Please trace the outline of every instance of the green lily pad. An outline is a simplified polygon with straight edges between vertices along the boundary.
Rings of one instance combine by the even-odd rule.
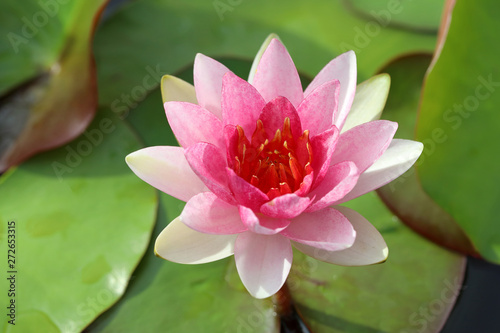
[[[0,299],[4,306],[14,299],[16,306],[15,328],[4,320],[0,326],[0,331],[31,332],[79,332],[106,309],[113,305],[124,292],[132,272],[142,257],[150,238],[152,225],[156,217],[157,197],[153,189],[130,173],[123,157],[129,152],[142,147],[137,138],[123,122],[109,112],[101,112],[92,125],[82,136],[64,147],[39,155],[18,167],[10,170],[0,178],[0,220],[2,224],[0,231],[0,248],[6,254],[10,234],[7,223],[15,222],[15,261],[9,270],[15,271],[15,295],[7,295],[9,281],[3,278],[1,284],[3,292]]]
[[[500,47],[498,34],[500,23],[491,13],[497,12],[500,7],[497,1],[489,0],[480,3],[465,0],[457,2],[451,14],[451,23],[441,51],[434,60],[434,65],[428,73],[422,95],[416,135],[417,140],[427,142],[424,152],[425,160],[417,168],[424,191],[446,211],[463,229],[481,255],[489,261],[500,263],[500,226],[497,222],[497,209],[500,196],[500,159],[498,152],[500,117],[498,110],[500,103],[500,68],[497,63]],[[439,140],[435,140],[433,136],[436,131],[441,132]]]
[[[443,246],[465,254],[477,256],[477,252],[462,229],[453,218],[429,197],[423,190],[417,175],[415,165],[410,170],[389,184],[376,191],[388,207],[407,225],[422,235]],[[405,139],[413,139],[417,117],[418,105],[424,76],[431,60],[431,55],[408,55],[396,60],[380,70],[391,75],[391,90],[383,113],[382,118],[398,122],[399,126],[395,137]],[[425,163],[429,150],[426,150],[416,164],[417,166]],[[434,131],[432,140],[439,140],[443,134],[439,131]],[[433,142],[428,140],[423,142],[429,144]]]
[[[351,202],[351,207],[356,208],[374,223],[383,233],[389,245],[390,255],[388,262],[381,265],[359,268],[346,268],[323,263],[296,252],[289,280],[290,288],[301,312],[314,332],[392,332],[405,329],[412,333],[422,327],[420,311],[431,311],[432,320],[427,320],[425,332],[437,332],[446,319],[454,303],[462,282],[465,262],[464,257],[449,252],[421,238],[399,222],[373,193]],[[200,265],[182,265],[165,261],[154,256],[153,244],[156,237],[164,227],[179,214],[184,206],[183,202],[161,194],[159,217],[148,252],[136,271],[124,297],[112,308],[95,321],[88,330],[92,332],[174,331],[178,332],[279,332],[279,325],[270,299],[256,300],[247,293],[239,279],[232,257],[216,262]],[[175,145],[176,141],[169,129],[163,110],[160,91],[155,89],[136,109],[131,111],[127,119],[143,138],[147,146],[160,145]],[[233,62],[230,67],[237,65],[237,72],[246,65]],[[374,304],[382,304],[377,312],[372,311]],[[189,80],[189,70],[183,73],[182,77]]]
[[[313,332],[373,333],[378,332],[418,332],[435,333],[440,331],[447,319],[461,288],[465,269],[466,258],[450,252],[420,237],[405,226],[385,207],[376,194],[372,192],[345,204],[363,215],[381,232],[389,247],[389,258],[384,264],[360,267],[341,267],[321,262],[296,252],[290,278],[290,289],[300,311]]]
[[[91,48],[93,32],[105,0],[79,1],[56,0],[36,1],[20,1],[8,0],[0,4],[0,34],[9,41],[0,44],[0,116],[0,173],[9,167],[17,164],[37,152],[59,146],[81,134],[91,121],[96,111],[97,97],[95,68]]]
[[[101,87],[99,104],[121,110],[142,101],[147,93],[153,90],[161,75],[174,73],[191,64],[197,52],[214,57],[237,57],[251,61],[255,56],[261,44],[270,33],[276,32],[289,50],[299,70],[312,77],[333,58],[343,52],[353,49],[357,52],[359,81],[366,79],[390,59],[398,55],[415,51],[432,51],[435,46],[436,36],[369,24],[373,20],[358,17],[343,5],[341,1],[319,1],[312,4],[305,1],[293,0],[267,1],[263,0],[247,1],[230,1],[226,0],[206,1],[202,0],[190,1],[156,0],[134,2],[124,7],[101,26],[96,35],[95,44],[99,83]]]
[[[278,332],[278,322],[274,315],[273,305],[270,299],[263,301],[251,299],[237,279],[234,286],[228,285],[228,280],[233,278],[230,273],[235,270],[233,257],[204,265],[180,265],[167,262],[154,256],[153,245],[155,238],[168,223],[179,213],[184,204],[162,193],[158,222],[153,234],[153,238],[145,257],[136,271],[123,299],[90,326],[89,332],[135,332],[139,331],[156,332],[233,332],[238,325],[244,326],[248,325],[245,321],[249,318],[255,321],[255,332]],[[247,315],[243,318],[237,318],[242,313]]]

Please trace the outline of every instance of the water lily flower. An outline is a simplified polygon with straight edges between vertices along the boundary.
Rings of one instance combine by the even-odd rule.
[[[389,251],[381,234],[359,213],[339,205],[388,183],[406,171],[421,154],[424,145],[414,141],[393,139],[398,123],[378,119],[385,104],[390,84],[389,76],[383,73],[357,85],[356,59],[353,51],[342,54],[327,64],[304,91],[293,61],[286,48],[278,39],[271,36],[265,41],[254,62],[248,81],[243,80],[220,63],[202,54],[197,55],[194,64],[194,86],[173,76],[165,76],[162,81],[162,91],[167,119],[181,147],[161,146],[144,148],[127,156],[126,160],[130,168],[142,179],[163,192],[186,202],[183,212],[163,230],[156,240],[155,251],[160,257],[177,263],[192,264],[206,263],[234,255],[237,270],[245,287],[255,298],[265,298],[277,292],[285,282],[292,264],[292,246],[310,256],[333,264],[353,266],[375,264],[386,260]]]

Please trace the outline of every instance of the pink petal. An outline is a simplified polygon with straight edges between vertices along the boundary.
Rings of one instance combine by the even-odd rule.
[[[225,170],[227,165],[225,157],[217,147],[208,143],[198,143],[186,148],[185,155],[187,160],[192,169],[209,189],[220,198],[228,203],[235,204],[233,196],[228,186],[228,181]]]
[[[288,228],[282,231],[281,235],[285,236],[294,241],[328,251],[334,251],[343,250],[350,247],[355,242],[356,233],[348,219],[335,209],[329,207],[312,213],[305,213],[293,219]]]
[[[127,164],[138,177],[161,191],[166,193],[183,201],[187,201],[194,196],[202,192],[208,191],[207,187],[193,171],[189,165],[184,155],[184,149],[180,147],[158,146],[154,147],[150,147],[139,150],[128,155],[126,159]]]
[[[239,213],[238,208],[223,201],[214,194],[210,192],[205,192],[195,196],[188,201],[180,216],[181,221],[191,228],[199,232],[211,234],[234,234],[243,232],[248,229],[242,222]]]
[[[350,161],[346,161],[330,166],[324,178],[318,186],[307,195],[310,197],[316,197],[315,201],[307,208],[306,212],[313,212],[324,208],[341,199],[355,187],[359,177],[358,169],[354,163]]]
[[[261,46],[257,54],[252,63],[252,64],[249,75],[248,82],[252,84],[254,76],[257,70],[258,64],[259,64],[262,57],[267,48],[273,39],[278,39],[279,41],[279,36],[273,33],[271,33],[266,39]]]
[[[266,203],[260,207],[260,212],[266,215],[274,218],[283,219],[288,219],[293,218],[297,216],[303,212],[309,205],[312,199],[308,197],[301,197],[293,193],[281,195]]]
[[[390,145],[380,158],[363,173],[361,174],[355,187],[343,198],[334,204],[339,204],[355,198],[378,188],[388,183],[397,178],[409,169],[416,161],[422,152],[424,145],[419,142],[409,140],[393,139]]]
[[[349,111],[353,101],[356,89],[357,72],[356,65],[356,57],[354,51],[349,51],[340,55],[331,61],[320,71],[307,88],[303,94],[307,97],[315,89],[324,83],[336,79],[340,81],[340,86],[338,110],[334,123],[338,128],[341,128]]]
[[[337,112],[338,104],[338,100],[340,85],[338,80],[332,80],[334,81],[329,81],[319,86],[306,97],[299,106],[297,111],[299,113],[303,128],[309,130],[312,136],[322,133],[331,127],[333,123],[335,114]]]
[[[193,69],[194,85],[195,87],[197,100],[199,105],[213,113],[217,118],[222,119],[221,104],[222,79],[225,73],[230,72],[229,69],[217,61],[202,54],[197,54],[195,60]]]
[[[222,122],[210,112],[203,108],[194,104],[183,102],[167,102],[164,105],[169,124],[180,145],[186,148],[198,142],[206,142],[211,143],[222,149],[225,149],[222,133]]]
[[[268,102],[262,110],[262,112],[259,117],[263,124],[269,139],[271,141],[278,129],[282,130],[284,124],[285,118],[289,118],[290,120],[291,131],[294,138],[296,138],[302,135],[302,130],[300,118],[296,110],[289,100],[280,96]]]
[[[289,240],[279,234],[270,236],[257,234],[250,232],[246,232],[239,235],[235,244],[235,259],[237,270],[244,285],[252,296],[260,299],[268,297],[276,293],[283,285],[289,273],[291,267],[293,254]]]
[[[230,168],[226,168],[226,174],[229,180],[230,187],[238,204],[248,207],[254,210],[258,211],[261,205],[269,200],[266,194],[240,177]]]
[[[374,264],[384,262],[388,255],[388,248],[383,238],[374,226],[358,213],[348,208],[347,207],[336,207],[350,222],[356,232],[356,237],[353,245],[347,249],[338,251],[329,251],[298,243],[293,242],[294,247],[308,255],[319,260],[339,265],[348,266],[361,266]]]
[[[313,183],[314,179],[314,175],[312,173],[307,175],[303,178],[302,184],[301,182],[299,189],[293,193],[299,196],[305,196],[309,193]],[[314,197],[312,196],[308,196],[312,199]]]
[[[290,223],[290,221],[285,219],[277,219],[269,217],[259,213],[256,213],[252,210],[248,208],[243,206],[239,206],[239,211],[241,219],[246,226],[253,232],[266,235],[270,235],[275,234],[281,231],[287,227]]]
[[[283,44],[278,39],[273,39],[262,56],[253,79],[253,84],[267,102],[279,96],[285,97],[297,108],[303,98],[303,92],[299,75],[295,66],[288,52]]]
[[[328,170],[331,162],[332,156],[334,154],[339,136],[339,131],[334,125],[330,129],[318,135],[311,138],[311,144],[313,151],[313,158],[312,167],[314,171],[314,180],[312,185],[313,189],[321,182],[324,176]]]
[[[185,264],[199,264],[206,263],[226,258],[234,253],[234,245],[237,235],[213,235],[200,233],[188,227],[177,218],[176,218],[164,229],[157,238],[155,244],[155,254],[162,258],[173,262]]]
[[[222,92],[222,118],[225,125],[238,125],[242,127],[247,136],[251,136],[256,127],[256,122],[262,110],[266,103],[257,90],[250,84],[246,81],[240,78],[231,72],[229,72],[223,77]]]
[[[331,160],[331,165],[344,161],[353,161],[361,174],[378,159],[388,147],[397,129],[397,123],[384,120],[379,120],[359,125],[346,132],[341,134],[338,140],[336,148]]]

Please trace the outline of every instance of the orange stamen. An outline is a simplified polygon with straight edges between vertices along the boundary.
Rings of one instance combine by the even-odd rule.
[[[238,175],[267,194],[271,200],[278,196],[297,191],[300,187],[305,176],[312,172],[312,165],[313,153],[309,138],[309,131],[304,131],[300,137],[294,138],[291,129],[291,122],[289,117],[284,119],[283,127],[275,130],[272,140],[268,136],[262,120],[257,120],[256,127],[251,137],[251,143],[246,137],[244,131],[240,126],[236,126],[238,133],[236,150],[234,159],[233,168]]]

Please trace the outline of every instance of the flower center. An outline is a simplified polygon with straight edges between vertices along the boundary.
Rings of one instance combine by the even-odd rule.
[[[267,194],[270,200],[278,196],[294,192],[300,188],[303,183],[304,177],[312,172],[312,151],[309,139],[309,131],[307,130],[298,138],[293,137],[290,124],[290,119],[286,117],[282,129],[277,129],[273,138],[269,140],[262,121],[257,119],[256,128],[249,142],[241,126],[237,126],[238,136],[237,151],[234,158],[234,170],[238,175]]]

